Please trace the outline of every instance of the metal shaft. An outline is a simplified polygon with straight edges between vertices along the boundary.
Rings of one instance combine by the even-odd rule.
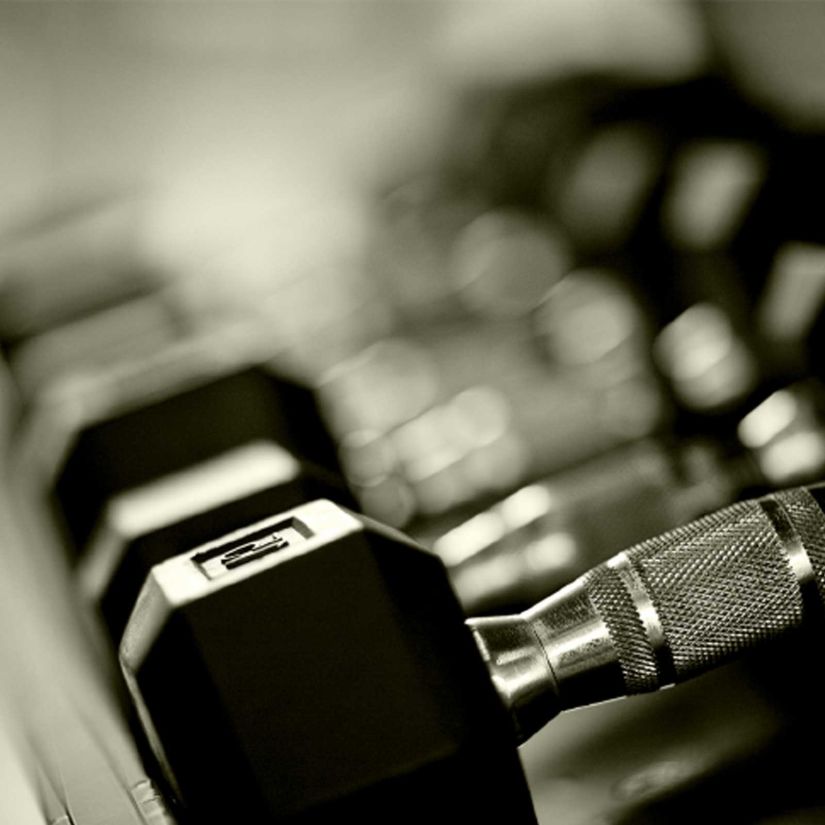
[[[554,595],[519,615],[468,621],[501,698],[511,712],[519,741],[524,741],[561,710],[632,694],[654,691],[705,672],[800,625],[809,614],[820,610],[825,589],[825,515],[817,499],[824,496],[822,488],[799,488],[736,504],[642,543],[596,567]]]

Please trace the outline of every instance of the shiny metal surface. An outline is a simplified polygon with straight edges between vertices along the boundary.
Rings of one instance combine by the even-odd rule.
[[[488,620],[471,620],[470,625],[499,694],[511,713],[521,742],[562,710],[632,694],[653,691],[701,674],[799,626],[821,605],[823,549],[825,545],[825,515],[808,489],[799,488],[736,504],[625,551],[522,614]]]
[[[492,618],[470,620],[469,625],[484,660],[488,667],[494,684],[511,714],[519,743],[523,742],[544,725],[547,719],[558,713],[558,687],[553,669],[545,655],[543,647],[534,630],[528,622],[518,617],[490,617]]]
[[[655,604],[644,582],[633,565],[632,560],[627,553],[621,553],[607,562],[607,566],[618,573],[621,580],[630,595],[643,626],[649,643],[657,660],[657,670],[661,673],[665,673],[670,664],[667,652],[667,644],[662,623]]]
[[[780,496],[769,496],[760,500],[760,505],[770,520],[780,540],[791,567],[799,585],[803,592],[816,585],[815,575],[811,561],[799,535],[781,501]]]
[[[619,658],[609,628],[595,608],[590,598],[585,577],[582,577],[558,593],[525,612],[524,617],[534,629],[557,680],[561,709],[613,698],[617,689],[623,684]]]

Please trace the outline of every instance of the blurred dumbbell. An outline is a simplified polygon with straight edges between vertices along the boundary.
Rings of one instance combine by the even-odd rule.
[[[338,463],[336,445],[325,425],[313,390],[281,373],[272,363],[232,349],[221,336],[174,346],[158,356],[64,386],[45,417],[34,426],[28,437],[42,443],[37,431],[48,430],[60,434],[41,482],[49,491],[50,504],[64,532],[85,590],[100,604],[112,639],[117,640],[147,571],[162,559],[268,514],[322,496],[354,506]]]
[[[810,380],[792,384],[774,392],[739,421],[734,436],[726,445],[706,439],[683,442],[650,439],[611,451],[572,469],[532,483],[434,539],[433,547],[448,567],[453,585],[467,612],[484,613],[524,607],[560,587],[592,565],[605,560],[617,546],[631,545],[723,506],[744,495],[760,494],[792,484],[815,482],[825,474],[825,392],[818,382]]]
[[[524,608],[570,582],[589,567],[609,557],[617,546],[629,546],[731,502],[739,488],[738,467],[727,466],[718,449],[708,442],[677,446],[650,439],[611,451],[569,470],[521,488],[495,505],[466,520],[433,541],[433,549],[447,566],[454,589],[468,614],[484,614]]]
[[[716,428],[728,436],[739,418],[785,384],[817,370],[815,353],[823,295],[822,243],[825,236],[813,216],[821,174],[816,158],[821,154],[821,138],[789,134],[752,111],[735,124],[683,134],[675,150],[656,215],[655,230],[660,249],[651,259],[651,271],[661,284],[650,292],[663,328],[654,346],[657,364],[687,416],[682,416],[682,425]]]
[[[767,147],[747,138],[723,135],[684,142],[677,150],[659,209],[660,251],[651,257],[646,288],[660,328],[653,347],[654,359],[681,412],[677,425],[684,431],[726,435],[739,417],[795,373],[764,344],[753,322],[756,299],[763,287],[770,262],[782,236],[776,221],[770,222],[763,212],[780,206],[766,180],[769,162]],[[755,260],[744,253],[753,251],[758,238],[762,252]]]
[[[507,307],[513,294],[513,272],[521,272],[524,259],[544,276],[526,309],[532,309],[572,264],[620,267],[644,296],[647,310],[662,333],[656,347],[657,362],[682,410],[681,430],[694,434],[717,426],[728,427],[775,388],[772,352],[762,350],[751,329],[752,304],[762,289],[773,255],[789,232],[787,190],[777,184],[794,153],[771,120],[737,96],[725,81],[710,77],[666,88],[641,88],[599,78],[579,78],[570,83],[470,96],[464,117],[484,128],[459,127],[454,142],[460,147],[464,129],[477,138],[441,171],[447,192],[461,191],[460,181],[473,190],[478,216],[455,229],[459,284],[474,306],[486,296],[498,270],[505,272],[503,296],[487,301],[494,312]],[[551,243],[557,251],[550,263],[539,245],[520,244],[521,258],[514,267],[511,255],[495,252],[508,266],[497,265],[489,250],[502,248],[501,238],[482,231],[493,225],[501,237],[502,216],[511,224],[515,215],[524,227],[542,227],[544,247]],[[432,216],[450,198],[432,198]]]
[[[274,441],[258,440],[226,451],[217,456],[111,497],[79,565],[78,574],[83,591],[100,608],[107,631],[115,644],[119,640],[140,589],[152,566],[190,547],[277,511],[319,498],[327,498],[352,506],[354,502],[342,477],[297,457]]]

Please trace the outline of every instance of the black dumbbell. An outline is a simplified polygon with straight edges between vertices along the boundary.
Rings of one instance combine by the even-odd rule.
[[[321,497],[354,506],[354,501],[342,477],[297,458],[274,442],[256,441],[134,489],[116,495],[108,501],[102,517],[77,569],[82,590],[100,609],[106,628],[114,643],[118,642],[141,587],[152,567],[190,547],[279,511]]]
[[[270,362],[244,357],[215,356],[212,341],[178,346],[151,360],[132,365],[93,383],[84,382],[62,407],[68,440],[63,457],[55,462],[51,487],[51,502],[75,557],[81,582],[102,608],[110,634],[117,640],[149,568],[167,557],[267,515],[320,496],[355,506],[338,463],[336,446],[323,421],[313,390],[281,374]]]
[[[141,593],[121,644],[121,666],[166,779],[195,822],[338,822],[347,817],[363,822],[476,821],[535,822],[514,748],[562,709],[659,688],[697,675],[795,629],[821,609],[825,491],[802,488],[736,504],[623,552],[523,614],[465,622],[438,560],[400,534],[350,514],[327,502],[312,502],[155,566]]]
[[[71,443],[54,477],[54,500],[71,545],[79,552],[87,544],[109,498],[256,440],[266,440],[285,445],[291,453],[334,473],[340,472],[335,445],[324,424],[313,391],[286,377],[266,362],[210,361],[209,354],[187,349],[183,358],[172,348],[159,357],[138,366],[137,370],[126,369],[106,391],[112,399],[74,424]],[[80,391],[85,395],[94,390],[85,386]]]
[[[317,501],[259,523],[155,567],[139,599],[122,643],[122,658],[145,728],[174,791],[185,803],[193,822],[290,822],[393,821],[536,822],[505,711],[490,682],[440,561],[395,531],[352,515],[326,501]]]

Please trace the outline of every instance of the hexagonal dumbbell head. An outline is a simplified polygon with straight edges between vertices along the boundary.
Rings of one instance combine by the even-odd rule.
[[[165,776],[195,822],[369,823],[438,821],[536,823],[514,742],[513,729],[452,592],[441,562],[400,534],[353,515],[326,501],[315,501],[164,562],[153,569],[141,593],[121,644],[121,663],[144,726]]]
[[[351,494],[341,479],[317,466],[300,461],[273,441],[257,441],[223,453],[215,458],[118,494],[109,500],[78,568],[82,588],[99,608],[112,641],[117,644],[142,586],[153,566],[217,536],[318,498],[327,498],[346,506],[355,506]]]
[[[86,396],[97,392],[106,399],[97,405],[82,398],[88,409],[71,424],[72,438],[53,480],[53,498],[71,546],[79,553],[84,549],[108,501],[115,495],[133,489],[255,441],[266,440],[278,444],[299,459],[340,475],[336,447],[321,417],[314,391],[276,371],[269,363],[227,359],[221,362],[207,348],[205,352],[186,351],[184,357],[175,352],[128,370],[97,390],[92,386],[82,388]]]

